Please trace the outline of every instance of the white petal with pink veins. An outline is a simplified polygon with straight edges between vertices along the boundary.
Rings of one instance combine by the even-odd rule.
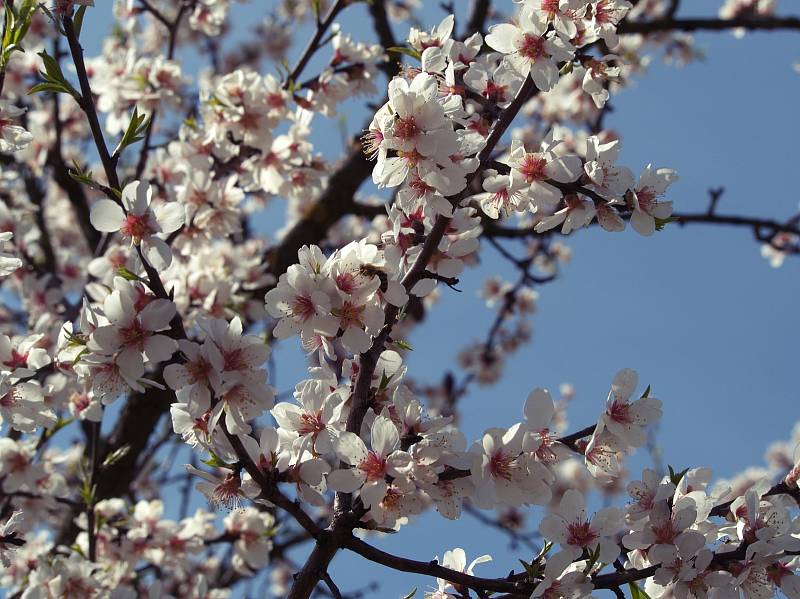
[[[486,44],[495,50],[506,54],[510,54],[517,51],[515,43],[522,34],[519,28],[509,23],[501,23],[491,27],[489,33],[485,39]]]
[[[545,389],[537,388],[530,393],[524,407],[524,414],[529,427],[534,431],[539,431],[548,427],[555,413],[555,406],[549,392]]]
[[[168,244],[163,240],[155,236],[151,236],[142,241],[142,251],[148,263],[158,271],[166,269],[172,263],[172,251]]]
[[[162,362],[170,359],[177,348],[177,344],[175,340],[165,335],[154,335],[146,339],[144,346],[144,350],[148,360],[152,362]]]
[[[351,493],[361,488],[364,478],[357,473],[354,469],[343,469],[336,470],[327,475],[327,479],[328,487],[336,491],[347,493]]]
[[[169,202],[158,206],[155,210],[155,216],[162,233],[169,234],[179,229],[184,224],[185,218],[185,208],[183,204],[179,202]]]
[[[146,213],[150,202],[151,195],[151,191],[149,183],[140,181],[133,181],[123,188],[121,195],[121,200],[124,207],[131,213],[135,215],[140,216]]]
[[[116,203],[108,199],[100,199],[92,207],[90,215],[90,222],[95,229],[102,232],[115,232],[119,230],[125,221],[125,215],[123,209]]]
[[[140,313],[139,318],[142,325],[147,331],[160,331],[168,328],[170,322],[175,315],[176,311],[175,305],[172,301],[165,299],[155,299],[148,303]]]
[[[366,446],[360,437],[350,432],[343,432],[335,439],[334,444],[336,455],[341,459],[351,465],[357,465],[367,457],[368,453]]]
[[[371,428],[371,444],[373,449],[380,455],[385,457],[399,446],[399,435],[396,427],[391,420],[382,416],[378,416],[374,421]]]

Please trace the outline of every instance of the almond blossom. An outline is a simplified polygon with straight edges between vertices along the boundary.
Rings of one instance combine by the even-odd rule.
[[[653,169],[649,164],[642,172],[638,183],[628,196],[628,202],[633,206],[633,213],[631,217],[631,224],[638,233],[647,236],[652,235],[656,228],[656,219],[664,220],[669,218],[672,213],[672,201],[659,201],[657,198],[665,193],[670,184],[677,180],[677,176],[674,170],[665,168]]]
[[[625,444],[632,447],[638,447],[646,443],[645,427],[661,417],[661,401],[645,396],[632,402],[630,400],[638,383],[638,375],[630,369],[624,369],[617,374],[612,382],[607,401],[607,407],[598,426],[603,427]]]
[[[12,254],[0,250],[0,277],[8,276],[23,266],[22,260]],[[0,249],[4,246],[6,242],[11,241],[13,233],[9,231],[0,232]]]
[[[374,421],[370,429],[370,444],[372,449],[367,449],[366,444],[355,434],[348,432],[342,432],[333,445],[337,456],[352,467],[332,471],[327,477],[329,486],[337,491],[348,492],[359,491],[359,495],[365,506],[375,506],[386,497],[389,487],[385,479],[386,475],[395,477],[395,483],[402,483],[403,477],[400,469],[407,465],[410,459],[407,453],[399,450],[400,440],[396,426],[387,418],[379,415]],[[413,484],[405,483],[405,492],[413,489]]]
[[[33,135],[23,127],[16,123],[18,118],[26,112],[26,110],[13,105],[7,100],[0,100],[0,152],[16,152],[24,150],[30,144],[33,139]]]
[[[530,75],[539,90],[550,91],[559,80],[559,62],[568,61],[572,58],[574,50],[570,44],[558,35],[546,34],[547,24],[538,18],[542,13],[536,12],[533,7],[525,7],[519,15],[519,25],[504,23],[492,26],[485,42],[494,49],[506,55],[505,59],[513,69],[523,77]]]
[[[560,183],[569,183],[576,180],[580,176],[583,167],[580,158],[576,155],[560,152],[560,140],[555,138],[555,134],[551,132],[542,142],[539,151],[528,152],[524,143],[518,139],[512,141],[508,163],[512,170],[517,173],[516,178],[526,182],[529,186],[528,190],[534,211],[540,208],[553,208],[562,197],[562,192],[548,180]]]
[[[144,373],[144,360],[155,363],[169,359],[177,348],[177,343],[167,335],[159,333],[168,329],[176,310],[175,306],[171,301],[164,299],[155,299],[145,295],[133,283],[118,277],[114,283],[116,289],[103,301],[103,310],[109,324],[97,328],[92,334],[87,347],[94,352],[106,355],[114,355],[114,362],[129,373]]]
[[[613,539],[622,524],[620,510],[612,507],[602,509],[592,516],[588,516],[584,498],[581,493],[573,489],[569,489],[562,498],[557,508],[543,519],[540,525],[540,532],[546,538],[559,544],[561,552],[565,553],[573,560],[578,559],[584,551],[597,552],[599,562],[608,563],[615,561],[620,551]]]
[[[185,208],[180,203],[170,202],[151,207],[152,193],[151,187],[147,182],[133,181],[122,188],[120,204],[108,199],[100,199],[92,206],[91,217],[92,225],[99,231],[111,233],[117,231],[133,245],[141,245],[142,251],[149,264],[159,270],[168,267],[172,260],[172,253],[170,247],[160,235],[168,235],[176,231],[183,225]]]

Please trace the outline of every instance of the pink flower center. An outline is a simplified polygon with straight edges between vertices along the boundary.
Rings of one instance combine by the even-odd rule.
[[[300,436],[310,434],[315,435],[320,432],[324,431],[326,427],[322,419],[322,412],[320,411],[314,414],[308,413],[303,413],[300,417],[300,426],[297,431]]]
[[[23,354],[12,348],[10,358],[2,363],[10,368],[10,369],[23,368],[27,367],[28,352]]]
[[[511,479],[514,463],[514,457],[501,451],[496,453],[491,456],[489,466],[490,471],[493,477],[507,480]]]
[[[232,474],[228,474],[223,481],[214,488],[210,500],[216,506],[223,506],[230,510],[238,507],[242,496],[241,491],[241,482],[238,476]]]
[[[550,18],[551,18],[560,12],[559,0],[542,0],[541,5],[541,10],[549,14]]]
[[[420,132],[415,120],[415,116],[409,116],[411,117],[399,118],[395,121],[394,128],[394,133],[395,137],[404,140],[414,139]]]
[[[17,399],[14,393],[14,389],[12,388],[1,397],[0,398],[0,407],[5,408],[11,408],[15,406],[17,402]]]
[[[340,319],[340,325],[344,330],[351,326],[361,327],[362,325],[361,316],[365,306],[357,306],[350,302],[344,302],[341,308],[332,310],[332,313]]]
[[[656,538],[656,543],[661,544],[672,544],[678,534],[674,527],[673,523],[671,520],[659,526],[653,526],[652,531]]]
[[[633,418],[630,412],[630,406],[628,403],[615,400],[607,412],[610,418],[616,422],[628,424],[633,422]]]
[[[134,243],[138,243],[144,238],[150,235],[154,232],[150,225],[148,214],[140,215],[128,214],[120,230],[123,235],[132,239]]]
[[[347,273],[342,273],[336,276],[336,284],[339,289],[345,293],[352,294],[356,287],[355,282],[355,278],[351,272],[345,272]]]
[[[314,304],[310,298],[303,296],[296,296],[293,304],[291,308],[291,312],[292,316],[299,317],[301,320],[306,321],[313,317],[316,312]]]
[[[651,188],[645,188],[636,191],[636,198],[640,208],[643,212],[650,213],[654,207],[656,194],[654,192]]]
[[[370,452],[367,457],[358,464],[358,469],[364,473],[369,481],[382,480],[386,473],[386,461],[384,457],[374,452]]]
[[[519,169],[528,183],[545,180],[547,178],[546,171],[547,162],[541,154],[535,153],[526,153],[522,160],[522,163]]]
[[[133,347],[143,348],[144,340],[149,336],[149,331],[146,331],[138,320],[134,320],[128,327],[121,328],[119,332],[123,345]]]
[[[529,34],[525,34],[518,49],[518,53],[532,62],[547,56],[547,52],[545,50],[545,42],[544,38]]]
[[[268,94],[266,99],[266,103],[270,108],[277,109],[281,108],[285,106],[285,102],[284,98],[281,94],[273,92]]]
[[[22,453],[18,452],[13,452],[6,458],[9,469],[12,472],[24,472],[28,468],[29,462],[27,456]]]
[[[485,98],[493,102],[505,102],[507,99],[507,86],[503,85],[499,85],[490,79],[486,84],[486,85],[482,93]]]
[[[80,413],[87,409],[91,403],[89,397],[84,393],[73,393],[70,398],[70,402],[73,407]]]
[[[571,522],[566,529],[568,529],[567,544],[580,547],[585,547],[598,538],[597,534],[591,527],[590,522]]]
[[[426,183],[421,179],[417,177],[413,177],[409,184],[409,188],[414,192],[414,197],[418,199],[423,198],[427,193],[435,192],[435,188],[431,186]]]
[[[223,354],[224,365],[223,369],[227,371],[241,370],[245,370],[249,368],[249,365],[246,360],[242,349],[236,349]],[[210,369],[210,365],[207,365],[207,369]]]
[[[384,139],[384,137],[381,131],[377,129],[373,129],[368,131],[362,138],[364,154],[370,159],[374,159],[379,152],[381,144]]]
[[[395,512],[400,510],[402,503],[402,499],[403,495],[396,489],[391,487],[387,490],[386,494],[380,503],[382,508],[386,511],[391,512]]]
[[[204,382],[208,380],[208,375],[211,370],[211,366],[209,362],[202,358],[186,363],[186,368],[189,374],[189,383]]]

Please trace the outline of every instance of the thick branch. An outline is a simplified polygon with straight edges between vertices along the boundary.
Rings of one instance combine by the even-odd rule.
[[[777,30],[781,29],[800,30],[800,17],[776,17],[742,17],[731,19],[703,18],[692,18],[662,19],[650,21],[623,21],[618,28],[618,33],[639,33],[643,34],[659,32],[680,31],[722,31],[739,28],[751,30]]]

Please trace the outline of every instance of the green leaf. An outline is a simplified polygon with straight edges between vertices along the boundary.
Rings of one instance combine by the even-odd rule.
[[[405,596],[401,599],[411,599],[414,597],[415,597],[417,591],[417,587],[414,587],[408,594],[404,595]]]
[[[37,93],[44,92],[65,93],[70,94],[71,92],[70,88],[56,83],[44,82],[46,83],[40,83],[35,85],[28,91],[28,95],[32,95]]]
[[[648,385],[647,387],[641,396],[642,399],[649,397],[649,396],[651,392],[651,385]]]
[[[394,343],[397,347],[403,350],[409,351],[413,351],[413,347],[407,342],[404,340],[395,340]]]
[[[126,444],[114,451],[107,455],[102,464],[102,468],[108,468],[116,463],[129,453],[130,449],[130,445]]]
[[[378,391],[382,391],[386,389],[393,378],[394,374],[387,377],[385,370],[382,373]]]
[[[411,57],[417,60],[421,60],[421,53],[415,49],[402,46],[388,47],[386,52],[398,54],[403,54]]]
[[[85,13],[88,5],[83,5],[78,8],[75,14],[74,19],[74,27],[77,40],[80,39],[81,32]]]
[[[689,471],[689,467],[679,472],[675,472],[672,466],[668,464],[668,469],[671,482],[676,486],[678,486],[680,482],[685,475]]]
[[[74,169],[67,171],[71,178],[79,182],[87,185],[91,187],[95,186],[96,184],[92,177],[91,171],[84,171],[77,161],[73,161]]]
[[[138,113],[138,108],[134,106],[133,112],[128,126],[122,138],[112,154],[118,158],[124,148],[145,138],[143,134],[150,122],[148,115]]]
[[[132,281],[140,281],[144,282],[144,279],[143,279],[125,267],[120,265],[117,270],[116,274],[121,277],[127,280]]]
[[[220,468],[224,468],[233,470],[234,466],[225,462],[218,456],[211,451],[211,456],[209,459],[201,461],[205,464],[211,467]]]
[[[657,232],[663,230],[666,225],[670,223],[680,220],[676,217],[672,217],[672,216],[665,219],[660,219],[662,218],[655,217],[655,228]]]
[[[57,93],[67,93],[73,96],[76,100],[80,100],[80,95],[65,78],[57,60],[52,57],[45,51],[42,51],[37,54],[41,57],[45,71],[39,73],[45,82],[36,85],[29,90],[29,95],[43,91],[51,91]]]
[[[629,586],[631,593],[631,599],[650,599],[649,595],[643,590],[634,582],[630,582],[628,586]]]

